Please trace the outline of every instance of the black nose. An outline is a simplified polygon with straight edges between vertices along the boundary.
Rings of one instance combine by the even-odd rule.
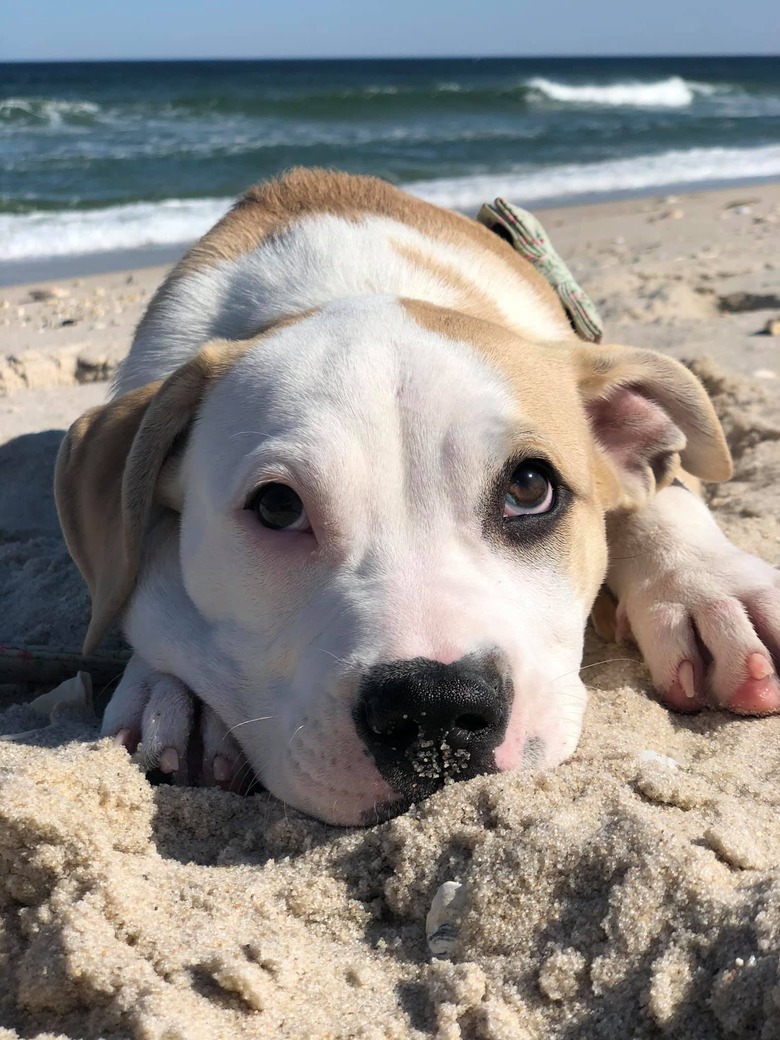
[[[467,778],[495,770],[494,751],[504,738],[511,704],[511,686],[506,675],[508,670],[500,654],[492,653],[484,656],[470,655],[448,665],[423,658],[375,665],[364,677],[354,715],[358,731],[386,781],[406,800],[424,798],[448,781]]]

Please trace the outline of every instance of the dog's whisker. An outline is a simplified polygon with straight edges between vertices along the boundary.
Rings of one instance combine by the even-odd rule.
[[[582,685],[578,684],[572,684],[572,685],[560,687],[556,687],[556,696],[575,698],[575,696],[581,696],[583,689]]]
[[[294,732],[287,746],[290,747],[293,741],[299,732],[304,728],[304,724],[301,724]]]
[[[348,662],[344,659],[321,647],[314,647],[313,649],[325,654],[338,662],[348,666]]]
[[[579,669],[570,671],[550,680],[551,683],[555,683],[562,679],[572,675],[579,674],[583,671],[591,668],[603,666],[614,663],[625,662],[639,663],[638,658],[632,657],[617,657],[591,663],[580,667]]]
[[[247,762],[245,762],[231,783],[231,790],[235,789],[236,793],[240,793],[242,787],[245,781],[253,772],[251,765]]]
[[[235,725],[229,729],[223,738],[223,741],[235,730],[241,727],[252,723],[271,720],[280,718],[278,716],[264,716],[250,719],[249,719]]]
[[[247,431],[239,431],[231,435],[230,440],[240,436],[244,436],[249,435],[265,437],[270,436],[269,431],[249,430]]]
[[[578,670],[581,672],[588,669],[614,663],[626,662],[633,663],[641,663],[637,657],[617,657],[595,662],[583,666]]]

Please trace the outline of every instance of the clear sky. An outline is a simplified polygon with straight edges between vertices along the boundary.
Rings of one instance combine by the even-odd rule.
[[[30,60],[212,57],[229,58],[432,56],[683,54],[780,54],[780,2],[776,0],[273,0],[1,0],[0,60]]]

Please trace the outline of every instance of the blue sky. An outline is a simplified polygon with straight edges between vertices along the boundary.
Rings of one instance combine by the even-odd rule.
[[[478,56],[503,55],[780,53],[780,3],[776,0],[497,0],[275,0],[123,0],[17,0],[5,16],[0,37],[0,60],[48,60],[93,58],[240,57]]]

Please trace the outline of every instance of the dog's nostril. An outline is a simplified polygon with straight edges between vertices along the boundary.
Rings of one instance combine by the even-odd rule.
[[[409,719],[403,719],[395,722],[390,722],[382,728],[373,730],[377,735],[378,739],[392,745],[404,746],[414,741],[418,736],[420,727],[416,721]]]
[[[448,665],[422,658],[376,665],[364,676],[354,716],[358,731],[379,767],[395,787],[420,784],[422,777],[433,783],[488,771],[494,767],[493,752],[503,739],[509,716],[511,693],[493,655],[463,659]]]
[[[488,728],[492,725],[490,721],[483,716],[472,713],[466,713],[454,719],[452,728],[463,730],[474,733],[480,732]]]

